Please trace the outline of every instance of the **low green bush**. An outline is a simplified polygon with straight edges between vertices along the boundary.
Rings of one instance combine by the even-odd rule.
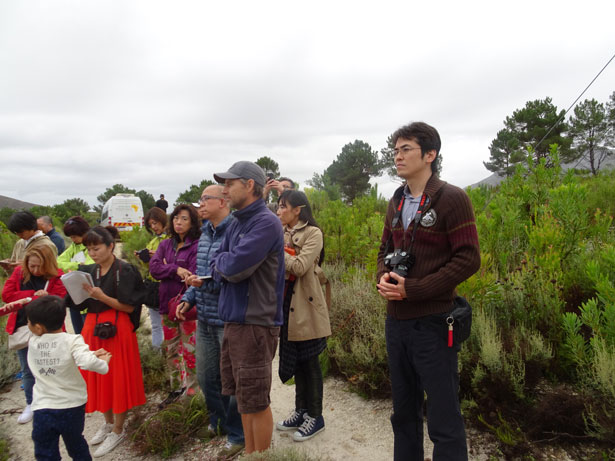
[[[291,447],[275,447],[260,453],[254,453],[242,456],[240,460],[249,461],[315,461],[321,458],[315,458],[297,448]]]
[[[325,265],[324,269],[332,282],[332,306],[330,312],[332,333],[328,345],[329,357],[332,362],[332,368],[346,377],[353,387],[365,396],[390,396],[390,390],[384,329],[386,314],[386,304],[376,290],[374,278],[357,266],[347,267],[339,262],[338,264]]]
[[[132,437],[136,449],[140,455],[155,454],[165,458],[169,458],[187,444],[193,441],[199,430],[208,425],[209,421],[204,398],[200,392],[190,398],[185,398],[169,406],[152,416],[137,411],[134,424],[138,425]]]

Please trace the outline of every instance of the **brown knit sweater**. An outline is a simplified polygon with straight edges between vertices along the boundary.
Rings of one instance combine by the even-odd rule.
[[[389,301],[387,305],[387,313],[397,319],[408,319],[450,311],[457,285],[468,278],[480,268],[480,258],[478,238],[472,206],[468,196],[462,189],[448,184],[432,174],[426,185],[425,194],[430,198],[422,214],[423,218],[432,208],[431,217],[435,211],[436,223],[429,227],[419,224],[416,233],[412,252],[417,259],[405,280],[406,298],[400,301]],[[404,232],[401,220],[392,229],[392,221],[403,192],[403,186],[396,190],[388,208],[378,258],[378,282],[384,273],[388,272],[384,265],[384,256],[395,248],[408,249],[414,225],[414,220]],[[392,235],[392,241],[387,248],[387,243]]]

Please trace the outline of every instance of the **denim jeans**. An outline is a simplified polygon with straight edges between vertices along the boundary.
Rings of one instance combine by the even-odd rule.
[[[32,403],[32,392],[35,381],[34,377],[31,372],[27,360],[28,349],[27,347],[23,349],[17,350],[17,353],[21,367],[22,375],[22,382],[26,399],[27,406]]]
[[[92,460],[88,445],[83,435],[85,416],[85,404],[78,407],[63,409],[43,409],[34,411],[32,437],[34,444],[35,456],[37,460],[54,461],[61,459],[59,448],[59,438],[62,437],[68,453],[72,459],[82,461]]]
[[[323,387],[323,379],[318,356],[314,356],[306,361],[296,363],[295,378],[296,390],[295,407],[297,410],[302,409],[307,409],[309,416],[316,418],[322,415]]]
[[[197,324],[196,347],[196,361],[197,377],[199,385],[203,391],[210,416],[210,422],[214,428],[219,428],[228,434],[228,441],[234,444],[244,444],[244,439],[242,421],[237,409],[237,404],[235,396],[225,396],[221,394],[220,361],[220,353],[223,339],[224,327],[218,327],[199,320]]]
[[[391,378],[393,399],[393,414],[391,418],[394,435],[394,460],[424,460],[423,437],[423,415],[424,391],[427,395],[427,424],[429,436],[434,443],[433,460],[467,460],[467,449],[464,422],[460,410],[458,395],[459,386],[456,349],[447,347],[446,335],[432,328],[425,319],[396,320],[388,315],[385,328],[389,369]]]
[[[160,348],[164,338],[163,339],[162,317],[157,309],[148,308],[151,325],[152,346],[159,349]]]
[[[75,334],[80,334],[83,328],[85,319],[85,314],[81,314],[78,310],[74,309],[69,309],[70,318]]]

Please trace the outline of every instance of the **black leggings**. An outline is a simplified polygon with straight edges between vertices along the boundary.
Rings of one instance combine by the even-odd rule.
[[[295,377],[296,389],[296,401],[295,405],[297,410],[303,409],[307,409],[309,416],[315,418],[322,415],[323,385],[323,379],[318,356],[317,355],[307,360],[296,363]]]

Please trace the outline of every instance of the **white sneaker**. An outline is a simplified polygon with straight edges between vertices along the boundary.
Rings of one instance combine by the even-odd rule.
[[[19,416],[17,420],[18,424],[25,424],[29,422],[33,419],[33,412],[31,408],[31,405],[27,405]]]
[[[99,447],[92,455],[94,457],[100,457],[105,455],[113,450],[125,437],[125,432],[123,431],[120,435],[114,432],[110,432],[106,437],[103,443]]]
[[[90,445],[96,445],[102,443],[106,438],[108,434],[112,431],[113,425],[114,424],[110,424],[104,423],[100,428],[95,434],[89,441]]]

